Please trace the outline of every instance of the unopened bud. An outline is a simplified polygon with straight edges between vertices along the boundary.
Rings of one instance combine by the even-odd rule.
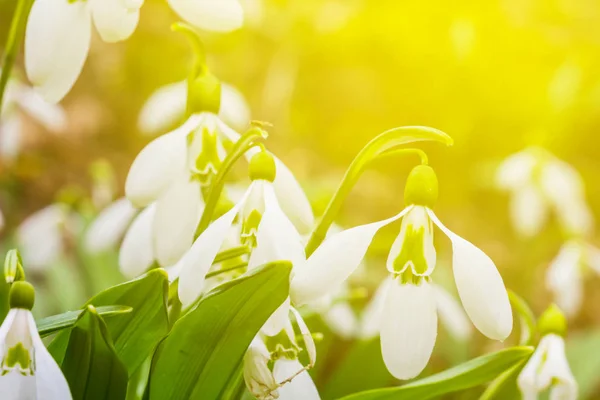
[[[16,249],[11,249],[7,254],[5,258],[4,267],[4,273],[5,279],[7,283],[12,283],[16,281],[24,280],[25,276],[23,268],[22,259],[18,250]]]

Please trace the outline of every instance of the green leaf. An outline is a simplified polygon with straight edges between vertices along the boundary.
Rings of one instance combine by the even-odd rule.
[[[74,400],[82,400],[109,399],[120,400],[125,398],[127,388],[128,374],[126,368],[119,359],[116,353],[105,323],[92,305],[88,305],[86,309],[81,313],[73,328],[68,333],[68,343],[65,356],[61,368],[68,382]]]
[[[514,347],[479,357],[439,373],[396,388],[386,388],[357,393],[343,398],[347,400],[381,400],[385,399],[394,400],[424,400],[438,397],[443,395],[477,386],[489,382],[505,371],[529,356],[533,351],[533,347]]]
[[[45,337],[63,329],[72,327],[76,322],[80,315],[86,311],[85,309],[81,309],[47,317],[41,319],[36,321],[38,331],[41,337]],[[120,306],[116,305],[114,306],[110,306],[98,307],[96,310],[97,314],[104,317],[122,314],[131,312],[133,308],[126,306]]]
[[[501,374],[495,379],[491,383],[480,397],[479,400],[490,400],[495,399],[499,400],[504,399],[515,399],[519,398],[519,390],[517,386],[517,380],[518,376],[526,364],[529,359],[525,359],[515,365]]]
[[[106,321],[107,328],[114,342],[114,346],[117,354],[126,367],[130,377],[138,368],[152,353],[159,342],[168,332],[167,300],[168,292],[168,281],[166,273],[161,269],[155,269],[136,279],[110,288],[93,297],[87,304],[93,304],[97,306],[107,306],[116,304],[131,307],[132,311],[117,318],[112,318]],[[61,364],[66,350],[68,339],[68,331],[61,331],[50,344],[48,349],[58,363]]]
[[[289,261],[279,261],[267,264],[239,278],[219,286],[199,302],[198,306],[177,321],[168,337],[162,342],[155,356],[151,373],[150,388],[150,399],[160,400],[165,399],[221,399],[230,382],[235,382],[239,366],[251,341],[268,318],[287,297],[289,290],[289,275],[292,267]]]
[[[591,398],[600,385],[600,374],[597,373],[600,369],[600,357],[598,357],[598,349],[600,349],[600,330],[594,330],[569,336],[566,343],[566,350],[568,361],[579,387],[579,395],[581,399]]]

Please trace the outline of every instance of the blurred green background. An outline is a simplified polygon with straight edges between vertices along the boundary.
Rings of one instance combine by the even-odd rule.
[[[366,0],[243,0],[247,15],[244,29],[228,34],[203,33],[211,70],[224,81],[233,84],[247,97],[254,119],[273,123],[268,145],[291,167],[311,198],[318,216],[353,157],[373,136],[389,128],[404,125],[427,125],[443,130],[456,140],[453,148],[424,144],[440,182],[440,198],[435,210],[447,226],[484,249],[496,263],[508,287],[520,293],[538,314],[552,301],[544,286],[544,272],[564,240],[554,221],[537,237],[525,240],[516,236],[508,218],[508,196],[492,187],[495,168],[503,158],[530,145],[540,145],[577,168],[586,183],[586,197],[596,217],[600,208],[598,132],[600,125],[600,12],[597,1],[579,0],[428,1]],[[12,242],[11,233],[27,215],[53,202],[65,185],[87,194],[91,189],[89,164],[98,157],[108,160],[115,170],[119,196],[131,161],[149,139],[136,130],[138,113],[147,98],[158,86],[185,79],[191,58],[187,41],[169,28],[177,19],[164,0],[146,0],[137,31],[125,43],[105,44],[95,35],[82,75],[63,103],[70,121],[66,133],[51,134],[31,120],[25,126],[26,147],[15,162],[0,161],[0,208],[6,217],[6,227],[0,234],[5,250]],[[47,288],[42,314],[79,306],[90,292],[120,281],[114,253],[100,257],[75,256],[38,278]],[[404,179],[416,159],[384,162],[362,178],[345,205],[338,222],[349,227],[389,216],[401,210]],[[585,307],[571,324],[573,369],[586,396],[600,396],[597,355],[600,348],[599,278],[595,277],[586,282]],[[457,346],[446,343],[441,332],[431,372],[490,349],[490,343],[478,334],[462,354],[446,355]],[[396,225],[382,231],[370,252],[368,289],[385,276],[385,253],[400,228]],[[329,386],[337,364],[343,364],[354,344],[341,341],[320,358],[316,372],[322,389]],[[4,43],[16,1],[0,0],[0,43]],[[449,275],[450,243],[438,234],[439,275]],[[68,295],[64,280],[74,289],[89,275],[94,286]],[[23,74],[22,53],[17,59],[17,74]],[[358,376],[368,373],[357,363]],[[343,390],[333,389],[329,393],[342,394]]]

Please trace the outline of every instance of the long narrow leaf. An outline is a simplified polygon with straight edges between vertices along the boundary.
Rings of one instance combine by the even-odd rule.
[[[72,327],[76,322],[79,317],[86,309],[79,309],[81,310],[69,311],[64,313],[43,318],[36,321],[36,324],[41,337],[45,337],[63,329]],[[132,307],[115,305],[116,306],[108,306],[98,307],[96,310],[97,314],[104,317],[128,313],[132,311]]]

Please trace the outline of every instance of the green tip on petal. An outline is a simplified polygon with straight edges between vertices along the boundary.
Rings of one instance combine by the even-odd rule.
[[[5,279],[7,283],[12,283],[16,281],[20,281],[25,279],[25,275],[21,255],[17,249],[11,249],[7,254],[5,258],[4,267],[4,273]]]
[[[567,322],[565,317],[563,313],[557,305],[553,304],[548,307],[540,317],[538,321],[538,328],[542,336],[549,334],[556,334],[563,337],[566,335],[567,329]]]
[[[407,180],[404,193],[405,205],[419,205],[432,208],[437,200],[438,196],[438,182],[437,177],[433,169],[427,165],[420,165],[413,168],[408,177]]]
[[[15,308],[31,310],[33,307],[35,299],[35,291],[33,287],[30,283],[23,281],[17,281],[12,284],[10,290],[9,299],[10,309]]]
[[[251,180],[265,180],[271,182],[275,181],[276,171],[276,166],[274,158],[271,154],[265,151],[260,151],[251,158],[249,166],[249,175]]]

